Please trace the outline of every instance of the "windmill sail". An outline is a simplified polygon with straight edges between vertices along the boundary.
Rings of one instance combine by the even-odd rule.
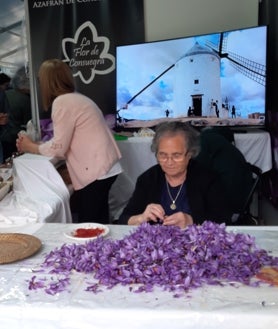
[[[227,57],[231,62],[232,66],[233,66],[239,71],[246,76],[260,84],[264,86],[265,86],[266,78],[266,66],[245,58],[241,56],[234,53],[230,52]]]
[[[217,45],[211,42],[208,42],[205,44],[218,54],[221,58],[225,58],[230,61],[231,65],[245,76],[262,85],[265,86],[266,80],[266,66],[251,60],[232,52],[227,51],[227,33],[220,33],[220,37]]]

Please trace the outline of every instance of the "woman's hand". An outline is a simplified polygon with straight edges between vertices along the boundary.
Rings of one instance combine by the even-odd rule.
[[[165,211],[164,210],[160,204],[155,204],[153,203],[148,205],[143,213],[139,215],[131,216],[129,220],[128,221],[128,225],[139,225],[143,223],[143,222],[154,221],[152,222],[157,222],[163,219],[165,215]]]
[[[38,147],[38,145],[31,140],[26,134],[20,133],[19,133],[16,141],[16,145],[18,152],[23,153],[27,152],[37,154],[39,154]]]
[[[163,225],[173,225],[178,226],[183,229],[189,225],[193,224],[193,220],[191,216],[189,214],[181,212],[177,212],[169,216],[165,216],[164,220],[163,221]]]

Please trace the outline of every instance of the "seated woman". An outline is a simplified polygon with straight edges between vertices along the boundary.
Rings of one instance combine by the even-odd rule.
[[[199,151],[200,143],[199,134],[195,129],[184,123],[175,121],[161,123],[157,128],[151,147],[157,158],[158,164],[150,168],[138,177],[135,189],[131,198],[119,218],[119,224],[139,225],[144,222],[160,223],[164,225],[175,225],[183,228],[193,223],[202,224],[206,219],[220,223],[225,222],[229,224],[232,214],[229,208],[227,199],[220,181],[217,175],[194,160]]]

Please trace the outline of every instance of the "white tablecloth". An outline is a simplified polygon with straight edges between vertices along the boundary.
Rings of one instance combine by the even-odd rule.
[[[248,162],[255,165],[261,169],[263,173],[264,173],[272,169],[272,160],[271,141],[270,134],[267,132],[254,130],[247,133],[235,133],[234,135],[235,145],[241,152],[245,157]]]
[[[6,196],[0,203],[0,229],[11,226],[20,226],[30,222],[72,222],[69,202],[70,194],[68,189],[53,164],[53,159],[39,155],[25,154],[14,159],[13,166],[13,191]]]
[[[123,169],[123,173],[119,175],[110,192],[110,206],[112,215],[116,220],[129,199],[134,189],[137,177],[147,169],[156,163],[156,158],[150,149],[152,137],[131,137],[127,140],[117,142],[122,154],[121,162]],[[270,136],[268,132],[255,130],[247,133],[234,133],[235,145],[242,153],[247,161],[261,168],[263,173],[264,173],[272,169],[272,157]]]
[[[194,329],[198,328],[207,329],[247,329],[278,328],[278,287],[270,287],[266,285],[254,288],[240,285],[236,287],[228,286],[205,286],[191,291],[187,297],[179,298],[173,298],[173,294],[156,289],[153,293],[134,293],[129,291],[129,287],[117,286],[110,290],[103,289],[99,295],[84,291],[87,282],[85,274],[73,274],[71,289],[54,296],[47,295],[42,291],[28,291],[28,282],[35,273],[31,273],[42,263],[45,254],[65,243],[74,243],[63,235],[72,224],[31,224],[21,228],[20,232],[33,234],[42,240],[43,247],[39,253],[28,259],[11,264],[0,265],[0,328],[19,329],[37,328],[42,329],[85,329],[89,328],[114,329],[158,328],[163,329]],[[231,229],[255,235],[258,247],[272,250],[274,256],[278,256],[278,227],[262,227],[242,228],[232,227]],[[114,239],[119,239],[129,232],[133,227],[126,226],[110,225],[110,236]]]

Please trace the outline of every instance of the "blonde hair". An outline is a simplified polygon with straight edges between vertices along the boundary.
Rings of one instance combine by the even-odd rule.
[[[40,67],[38,75],[39,79],[41,93],[42,99],[42,103],[45,110],[48,110],[51,106],[55,98],[66,93],[70,93],[75,91],[74,81],[71,70],[67,64],[61,60],[57,59],[50,59],[43,62]]]

